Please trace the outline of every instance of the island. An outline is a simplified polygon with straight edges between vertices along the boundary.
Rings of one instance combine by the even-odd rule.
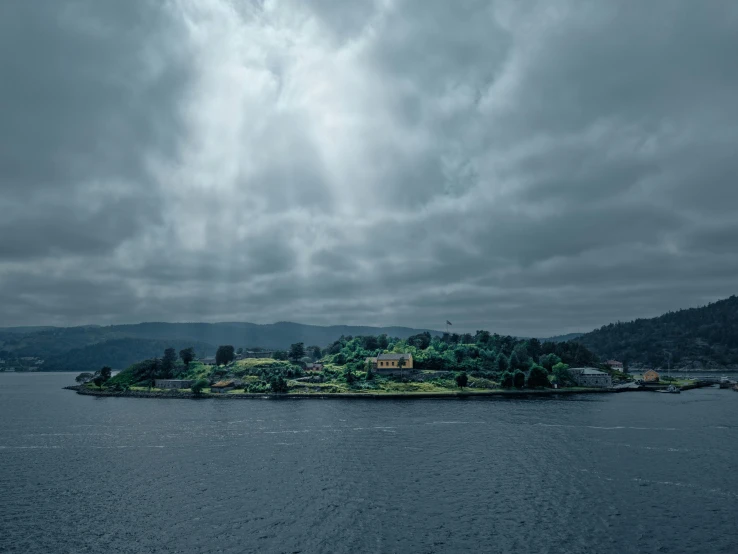
[[[613,392],[613,383],[628,383],[634,379],[619,368],[601,363],[594,354],[580,344],[570,341],[542,342],[537,339],[523,339],[480,331],[473,335],[445,333],[438,335],[425,332],[403,339],[386,336],[343,336],[325,348],[295,343],[286,351],[245,350],[228,345],[219,346],[214,358],[198,357],[193,347],[178,351],[167,347],[162,356],[136,363],[114,375],[110,367],[77,376],[78,385],[67,388],[89,395],[175,398],[331,398],[360,397],[371,398],[548,395]]]

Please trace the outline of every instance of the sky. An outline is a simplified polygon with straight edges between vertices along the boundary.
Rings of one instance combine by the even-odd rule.
[[[313,324],[401,325],[442,330],[447,319],[460,331],[486,330],[524,336],[550,336],[700,305],[734,294],[738,288],[738,6],[733,0],[596,1],[536,0],[12,0],[0,3],[0,326],[107,324],[146,321],[294,321]]]

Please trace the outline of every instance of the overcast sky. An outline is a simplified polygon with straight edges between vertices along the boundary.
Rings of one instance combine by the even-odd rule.
[[[738,3],[733,0],[518,1],[441,0],[5,0],[0,9],[0,325],[66,325],[149,321],[232,321],[391,325],[442,328],[448,318],[456,329],[542,336],[590,329],[609,323],[703,304],[737,292],[738,275]]]

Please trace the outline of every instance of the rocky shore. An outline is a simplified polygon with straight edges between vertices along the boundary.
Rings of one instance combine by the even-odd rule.
[[[399,399],[448,398],[503,397],[521,397],[564,396],[580,394],[600,394],[614,392],[606,389],[556,389],[520,390],[464,391],[432,392],[374,393],[355,392],[351,393],[305,393],[301,394],[277,393],[203,393],[199,395],[189,392],[173,391],[113,391],[92,389],[86,386],[69,386],[64,388],[68,390],[72,390],[82,395],[109,397],[184,399],[197,399],[210,398],[226,400],[248,399]]]

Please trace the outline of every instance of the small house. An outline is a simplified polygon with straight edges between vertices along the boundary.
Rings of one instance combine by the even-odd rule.
[[[624,368],[623,363],[615,360],[608,360],[608,361],[604,363],[609,366],[611,369],[622,372]]]
[[[308,362],[310,363],[306,363],[306,371],[322,371],[324,367],[322,363],[317,362],[313,363],[314,362]]]
[[[214,383],[216,384],[211,385],[211,393],[225,393],[236,388],[235,382],[232,380],[225,380]]]
[[[581,387],[608,388],[612,388],[612,379],[610,375],[602,371],[597,370],[593,368],[585,367],[583,368],[574,368],[569,370],[569,371],[577,385]]]
[[[647,383],[655,383],[659,382],[659,375],[656,371],[652,370],[647,370],[643,375],[643,381]]]
[[[380,354],[376,357],[370,358],[366,358],[368,362],[372,363],[374,369],[378,371],[392,371],[401,369],[399,363],[401,359],[405,360],[402,369],[413,369],[413,358],[411,354],[407,353],[391,353],[389,354]]]

